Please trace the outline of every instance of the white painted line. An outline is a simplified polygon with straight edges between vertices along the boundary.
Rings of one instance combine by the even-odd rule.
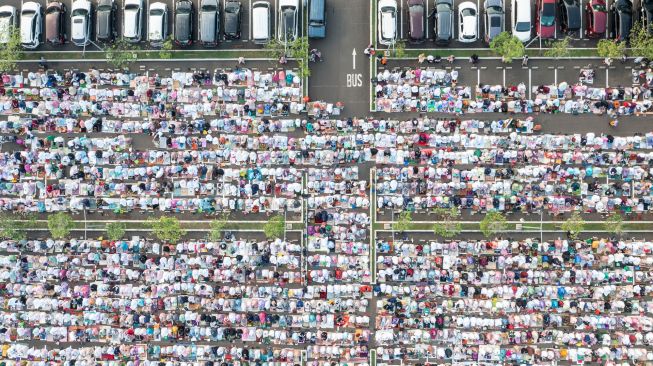
[[[403,39],[404,37],[403,28],[403,6],[404,0],[399,0],[400,4],[400,18],[399,16],[400,22],[400,37],[398,38]]]
[[[606,80],[605,84],[606,88],[610,86],[608,84],[609,74],[609,68],[607,68],[605,69],[606,73]]]
[[[480,85],[480,69],[477,69],[477,85]]]
[[[585,15],[585,10],[583,7],[583,0],[580,0],[580,14],[581,12],[580,21],[580,25],[579,38],[582,39],[583,39],[583,19]]]
[[[559,84],[557,82],[557,69],[558,68],[554,69],[554,83],[555,85]]]
[[[529,68],[528,73],[528,89],[529,99],[532,99],[531,95],[532,91],[531,76],[532,78],[532,70],[533,69]]]
[[[506,84],[506,70],[504,67],[503,72],[503,84],[501,85],[505,86]]]
[[[426,36],[426,40],[430,39],[429,38],[429,19],[428,17],[430,13],[429,12],[429,0],[426,0],[426,5],[425,14],[426,20],[425,18]]]

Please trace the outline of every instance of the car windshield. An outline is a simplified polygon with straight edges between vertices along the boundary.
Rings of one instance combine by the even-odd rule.
[[[225,9],[225,12],[230,13],[237,13],[239,8],[236,4],[230,4],[232,5],[228,5]]]
[[[592,7],[594,11],[599,12],[606,12],[606,7],[603,5],[593,5]]]
[[[394,8],[392,7],[382,7],[381,10],[381,12],[394,12]]]
[[[496,6],[492,6],[487,8],[487,13],[492,14],[499,13],[503,12],[502,11],[501,7]]]
[[[139,9],[139,6],[136,4],[129,4],[125,6],[125,10],[127,10],[134,11]]]
[[[475,10],[470,8],[466,8],[461,12],[464,17],[469,16],[475,16],[476,14]]]
[[[202,7],[202,11],[207,12],[213,12],[217,10],[217,7],[214,5],[203,5]]]
[[[57,6],[53,6],[48,8],[47,7],[46,14],[50,14],[59,12],[60,10]]]
[[[530,27],[530,22],[517,22],[515,27],[516,31],[521,32],[525,32],[530,30],[531,26]]]
[[[109,5],[101,5],[99,6],[98,7],[98,11],[105,12],[105,11],[109,11],[111,10],[111,6]]]
[[[177,10],[177,14],[190,14],[190,9],[186,7],[179,7]]]
[[[72,16],[86,16],[87,12],[85,9],[76,9],[72,11]]]
[[[83,19],[79,18],[77,18],[73,20],[73,23],[76,24],[81,24],[83,23]]]
[[[12,14],[11,12],[0,12],[0,18],[9,18]]]
[[[490,18],[490,26],[494,28],[497,28],[501,26],[501,20],[499,17],[495,16]]]
[[[164,14],[164,11],[161,9],[153,9],[150,11],[150,15],[155,16],[160,16]]]
[[[447,4],[438,4],[436,8],[436,11],[439,12],[446,12],[450,11],[451,7]]]
[[[553,3],[544,3],[543,6],[542,12],[541,23],[543,26],[551,26],[554,24],[555,20],[555,7]]]
[[[22,12],[21,21],[30,22],[32,19],[32,17],[35,13],[35,11],[30,10],[26,10]]]

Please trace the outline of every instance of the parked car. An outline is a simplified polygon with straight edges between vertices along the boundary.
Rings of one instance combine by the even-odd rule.
[[[92,5],[89,0],[75,0],[72,5],[71,14],[71,39],[73,43],[78,46],[86,46],[90,41],[90,40]]]
[[[582,15],[580,7],[579,0],[560,0],[559,5],[559,18],[561,31],[564,33],[571,33],[580,30],[581,24],[581,17]]]
[[[295,40],[298,36],[298,16],[299,0],[279,0],[278,19],[277,28],[278,26],[278,32],[277,37],[280,42],[285,45]]]
[[[224,35],[226,39],[240,39],[241,35],[241,26],[242,8],[241,4],[239,0],[227,0],[225,4],[224,11]]]
[[[536,0],[536,31],[537,35],[544,39],[555,38],[556,27],[555,0]]]
[[[629,0],[617,0],[610,9],[613,21],[612,22],[611,37],[618,41],[627,41],[629,38],[632,25],[632,2]]]
[[[5,44],[9,42],[11,33],[17,25],[17,11],[15,7],[9,5],[0,6],[0,44]]]
[[[326,0],[310,0],[309,6],[308,17],[308,38],[325,38],[326,34]]]
[[[426,26],[425,7],[424,0],[408,0],[409,33],[408,31],[409,39],[413,43],[422,43],[425,39],[425,30]]]
[[[391,45],[396,41],[397,33],[396,35],[397,27],[397,4],[396,0],[380,0],[378,4],[378,33],[379,43],[385,45]]]
[[[192,42],[193,18],[193,3],[189,0],[178,0],[175,6],[174,40],[176,44],[183,46],[189,46]]]
[[[512,34],[523,42],[528,42],[531,38],[531,30],[532,26],[531,19],[531,4],[530,0],[512,0],[511,9],[511,14]]]
[[[200,5],[199,14],[199,42],[205,46],[214,46],[217,44],[220,25],[220,6],[218,0],[202,0]]]
[[[607,10],[605,0],[590,0],[585,7],[585,11],[586,27],[585,32],[586,36],[593,38],[602,37],[606,31],[607,23]]]
[[[164,43],[168,36],[167,27],[168,29],[168,11],[167,4],[162,2],[153,2],[155,3],[150,3],[148,25],[148,40],[152,46],[159,47]]]
[[[123,19],[123,37],[130,42],[138,42],[141,40],[142,36],[143,8],[143,0],[124,0]]]
[[[263,44],[268,43],[271,37],[270,23],[270,2],[262,0],[261,1],[257,1],[252,4],[251,16],[252,20],[252,38],[254,43],[259,44]]]
[[[47,4],[45,12],[45,25],[46,41],[56,45],[64,43],[66,38],[64,29],[65,21],[66,6],[61,2],[53,1]]]
[[[444,46],[448,45],[453,35],[453,4],[452,0],[436,0],[435,9],[435,31],[436,35],[435,42],[437,46]]]
[[[476,4],[470,1],[462,2],[458,7],[458,23],[459,27],[458,32],[458,41],[467,43],[476,41],[478,34],[477,36],[478,17]]]
[[[98,0],[96,11],[96,38],[100,41],[112,41],[116,35],[115,18],[116,20],[116,5],[115,0]]]
[[[640,13],[642,25],[645,26],[648,31],[653,34],[653,0],[642,0],[641,4],[642,8]]]
[[[503,0],[487,0],[484,2],[485,16],[485,20],[484,24],[485,28],[485,41],[488,43],[501,33],[505,31],[505,12],[503,2]]]
[[[40,42],[40,37],[42,30],[42,24],[41,5],[38,3],[29,1],[22,4],[20,20],[20,32],[22,47],[29,49],[33,49],[38,47]]]

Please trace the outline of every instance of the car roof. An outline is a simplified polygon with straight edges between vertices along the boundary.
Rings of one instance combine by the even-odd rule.
[[[484,4],[484,5],[486,8],[490,7],[494,7],[494,6],[503,8],[502,0],[487,0]]]

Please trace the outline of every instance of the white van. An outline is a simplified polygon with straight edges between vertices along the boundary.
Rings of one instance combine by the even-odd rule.
[[[270,5],[269,1],[257,1],[252,4],[252,37],[254,42],[259,44],[263,44],[267,43],[270,39]]]

